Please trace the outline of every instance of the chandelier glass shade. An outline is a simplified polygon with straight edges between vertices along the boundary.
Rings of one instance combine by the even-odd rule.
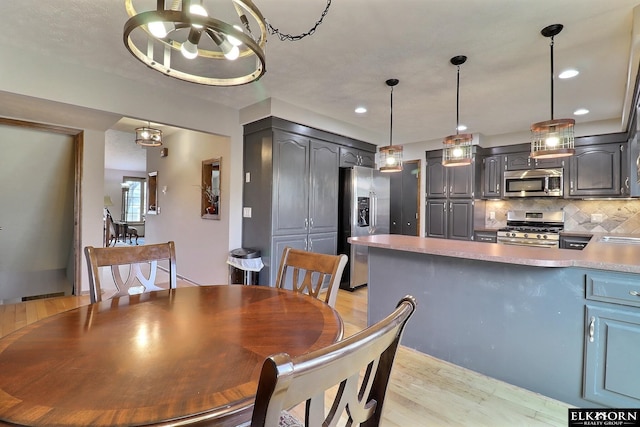
[[[379,163],[380,165],[379,170],[382,172],[397,172],[402,171],[403,155],[403,146],[390,146],[379,147]]]
[[[229,0],[229,11],[222,11],[219,4],[215,8],[204,0],[157,0],[156,9],[139,12],[134,6],[140,0],[125,0],[125,7],[129,18],[124,25],[123,42],[130,53],[147,66],[168,76],[194,83],[213,86],[235,86],[249,83],[258,79],[265,73],[266,67],[264,50],[267,34],[265,19],[251,0]],[[214,11],[223,13],[226,21],[209,16]],[[170,3],[168,9],[164,3]]]
[[[443,165],[448,167],[455,166],[462,166],[471,164],[473,156],[472,145],[473,138],[472,134],[457,134],[445,137],[443,144]]]
[[[160,129],[152,128],[149,123],[149,126],[140,127],[135,129],[136,135],[135,143],[142,146],[153,147],[162,146],[162,132]]]
[[[576,153],[574,147],[575,143],[574,129],[575,123],[575,119],[554,119],[554,58],[553,54],[554,40],[554,36],[560,33],[564,26],[560,24],[553,24],[542,29],[540,34],[551,39],[550,45],[551,85],[551,120],[535,123],[531,125],[531,158],[553,158],[570,156]]]
[[[472,146],[473,138],[472,134],[459,134],[459,99],[460,77],[460,66],[466,62],[467,57],[463,55],[459,55],[450,59],[450,63],[457,67],[456,100],[456,134],[445,137],[443,144],[443,153],[442,164],[447,167],[471,165],[473,156]]]
[[[391,88],[390,101],[390,124],[389,145],[387,146],[379,147],[378,155],[379,169],[382,172],[398,172],[403,170],[403,147],[398,145],[394,146],[392,142],[393,134],[393,87],[399,83],[399,79],[387,79],[386,84]]]

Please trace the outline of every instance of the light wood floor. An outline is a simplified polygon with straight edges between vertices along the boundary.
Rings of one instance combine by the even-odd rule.
[[[439,360],[401,346],[396,358],[384,408],[382,426],[387,427],[452,426],[490,426],[494,427],[531,426],[566,426],[568,405]],[[89,302],[87,296],[54,298],[0,306],[0,337],[19,328],[38,320]],[[339,290],[336,307],[345,322],[345,337],[350,335],[366,326],[367,288],[362,288],[354,292]]]

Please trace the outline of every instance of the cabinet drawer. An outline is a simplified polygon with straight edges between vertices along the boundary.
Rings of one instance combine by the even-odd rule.
[[[637,279],[636,275],[608,272],[595,272],[586,274],[586,299],[625,305],[640,307],[640,284]]]
[[[475,241],[489,243],[497,243],[497,232],[482,232],[476,231],[475,233],[474,231],[474,236],[473,240]]]

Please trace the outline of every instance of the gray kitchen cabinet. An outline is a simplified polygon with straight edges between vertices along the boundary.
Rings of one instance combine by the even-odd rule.
[[[482,165],[482,187],[481,198],[501,198],[501,188],[503,176],[502,163],[502,156],[498,155],[483,158]]]
[[[475,230],[474,233],[473,240],[475,241],[487,243],[497,243],[497,231],[479,230]]]
[[[338,156],[339,148],[334,144],[313,140],[283,131],[274,131],[273,174],[274,198],[273,235],[297,234],[311,232],[330,232],[337,231],[337,211],[338,189]]]
[[[462,199],[428,199],[426,202],[426,216],[427,230],[426,237],[443,238],[459,240],[471,240],[473,233],[473,209],[474,201]]]
[[[271,273],[271,283],[275,283],[279,266],[281,261],[284,250],[287,246],[297,249],[310,251],[318,253],[329,254],[335,254],[337,245],[337,231],[330,233],[312,233],[303,235],[281,236],[274,236],[272,242],[272,253],[275,254],[272,260],[273,267]],[[285,288],[292,289],[291,283],[285,283]]]
[[[600,144],[598,145],[581,146],[575,148],[575,155],[569,158],[569,179],[565,179],[565,188],[569,189],[565,193],[565,197],[579,197],[618,196],[622,195],[621,178],[621,154],[624,148],[623,144]]]
[[[475,159],[471,165],[450,167],[442,166],[442,157],[427,157],[426,169],[427,179],[427,198],[473,198],[475,193],[476,178],[475,171]]]
[[[530,156],[530,151],[520,152],[504,155],[504,170],[516,170],[537,169],[556,168],[565,166],[563,158],[533,159]]]
[[[584,399],[612,407],[640,407],[640,365],[637,358],[640,353],[640,315],[637,311],[618,308],[606,308],[587,305],[586,309],[587,327],[584,385]]]
[[[640,365],[637,358],[640,353],[640,284],[636,275],[621,273],[611,273],[593,272],[585,275],[585,292],[587,301],[585,313],[586,321],[584,374],[583,379],[583,398],[610,407],[640,407]]]
[[[481,169],[476,165],[474,148],[474,158],[471,164],[464,166],[446,167],[442,165],[442,150],[437,150],[426,153],[426,216],[425,220],[427,237],[433,237],[466,240],[471,240],[473,236],[474,210],[474,203],[475,191],[481,183]]]
[[[559,249],[567,249],[580,250],[584,249],[592,238],[592,234],[578,235],[574,234],[568,235],[560,233],[559,240]]]
[[[375,166],[375,152],[371,152],[358,149],[350,147],[340,147],[340,167],[360,166],[374,168]]]
[[[243,196],[242,247],[259,250],[265,267],[260,272],[259,284],[272,285],[275,280],[282,250],[288,245],[296,248],[325,253],[336,254],[337,248],[339,164],[342,142],[358,149],[374,151],[376,146],[274,117],[270,117],[245,125],[243,162],[244,172]]]

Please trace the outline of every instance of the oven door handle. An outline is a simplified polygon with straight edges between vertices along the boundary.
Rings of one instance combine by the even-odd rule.
[[[559,246],[558,242],[551,242],[547,244],[543,243],[529,243],[519,242],[508,240],[502,240],[498,239],[497,243],[504,244],[504,245],[523,246],[537,247],[550,248],[556,248]]]

